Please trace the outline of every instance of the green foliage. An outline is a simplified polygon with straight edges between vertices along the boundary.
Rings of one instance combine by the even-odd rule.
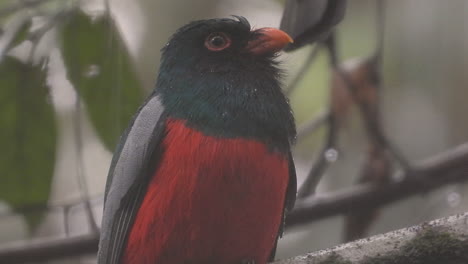
[[[132,66],[129,54],[111,18],[107,15],[92,19],[80,11],[75,11],[66,22],[61,31],[63,54],[69,78],[83,100],[92,122],[108,150],[113,150],[121,134],[142,101],[143,91]]]
[[[45,81],[45,74],[39,66],[32,66],[7,57],[0,65],[0,144],[2,152],[0,159],[0,200],[5,201],[14,208],[37,203],[44,203],[48,200],[54,167],[56,144],[56,131],[54,111],[49,99],[48,91]],[[30,228],[34,228],[40,219],[41,214],[27,214],[25,218]]]

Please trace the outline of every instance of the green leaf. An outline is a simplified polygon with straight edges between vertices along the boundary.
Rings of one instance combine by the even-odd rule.
[[[108,149],[114,150],[120,136],[141,103],[143,98],[143,89],[134,71],[129,54],[111,18],[106,15],[92,19],[80,11],[75,11],[62,28],[62,42],[63,54],[68,73],[68,77],[83,99],[92,122],[96,129],[98,134]]]
[[[2,153],[0,157],[0,200],[5,201],[14,208],[18,208],[33,204],[43,204],[48,201],[55,162],[56,140],[56,129],[54,109],[50,102],[45,80],[46,74],[38,67],[25,64],[7,56],[0,65],[0,144]],[[25,219],[32,230],[39,222],[43,213],[32,214],[25,214]]]

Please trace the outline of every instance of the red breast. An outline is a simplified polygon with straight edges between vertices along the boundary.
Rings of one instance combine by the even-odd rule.
[[[186,126],[183,120],[168,119],[166,133],[162,144],[163,152],[130,232],[123,258],[123,264],[146,264],[215,263],[238,264],[243,259],[253,259],[258,264],[266,263],[276,240],[283,212],[284,199],[289,177],[288,162],[281,153],[273,152],[263,144],[252,140],[236,138],[230,139],[207,136]]]

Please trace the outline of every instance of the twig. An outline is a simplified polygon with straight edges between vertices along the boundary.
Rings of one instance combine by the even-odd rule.
[[[75,129],[75,143],[77,159],[77,180],[79,185],[79,189],[81,197],[84,203],[85,212],[91,229],[94,233],[98,233],[98,228],[96,223],[96,219],[92,210],[90,202],[90,197],[84,168],[83,155],[83,151],[82,147],[83,145],[82,138],[83,140],[82,131],[81,120],[80,116],[81,112],[81,99],[79,95],[77,95],[75,105],[74,129]]]
[[[69,220],[70,206],[65,206],[63,207],[64,221],[64,232],[67,237],[70,235],[70,227]]]
[[[6,16],[11,14],[22,9],[38,6],[44,3],[53,0],[16,0],[15,3],[8,6],[2,9],[0,9],[0,17]]]
[[[299,83],[303,78],[307,72],[310,67],[313,63],[319,52],[321,47],[321,43],[317,43],[312,49],[309,55],[304,63],[301,67],[298,73],[297,73],[295,77],[288,86],[286,91],[286,95],[291,95],[296,88],[297,88]]]
[[[312,195],[315,193],[316,188],[329,164],[327,157],[327,151],[333,150],[334,152],[336,142],[337,130],[336,119],[333,115],[331,110],[329,105],[327,111],[329,113],[326,118],[326,120],[328,127],[325,143],[319,152],[305,180],[298,190],[297,199],[303,199]],[[335,37],[333,31],[327,38],[324,42],[325,47],[327,47],[329,57],[330,65],[334,68],[336,64],[336,58],[337,58],[335,46]]]
[[[329,51],[331,64],[332,64],[335,70],[351,93],[353,99],[359,109],[369,135],[375,142],[379,144],[389,152],[392,156],[400,165],[400,166],[406,170],[410,170],[412,169],[410,164],[407,160],[391,142],[387,139],[382,130],[380,125],[374,117],[371,109],[368,109],[366,104],[359,103],[357,96],[357,88],[354,84],[350,77],[338,64],[339,58],[338,53],[336,47],[335,38],[335,34],[332,34],[325,43]],[[383,52],[380,49],[379,52]],[[378,61],[374,61],[375,64]]]
[[[64,210],[62,209],[69,206],[69,210],[74,210],[74,207],[79,206],[83,206],[83,201],[81,198],[70,202],[57,204],[39,203],[35,203],[23,205],[15,208],[14,212],[16,213],[23,214],[34,213],[46,211],[48,212],[55,211]],[[89,200],[92,205],[103,204],[103,195],[101,194],[91,197]],[[11,211],[7,210],[0,210],[0,218],[5,217],[11,216]]]
[[[15,39],[15,36],[20,32],[23,27],[28,21],[30,18],[26,16],[22,16],[22,17],[17,18],[17,20],[13,22],[14,24],[3,33],[0,39],[0,63],[2,62],[5,55],[8,52],[12,45]]]
[[[384,47],[385,27],[385,11],[384,0],[377,0],[375,5],[376,43],[374,54],[368,62],[366,67],[371,67],[367,77],[368,85],[362,84],[358,88],[362,91],[358,91],[365,97],[364,92],[368,95],[374,93],[377,97],[370,99],[363,98],[357,103],[365,105],[375,123],[380,125],[379,103],[382,80],[382,63]],[[384,185],[390,181],[393,165],[388,154],[389,152],[384,145],[375,142],[375,137],[367,131],[368,137],[368,151],[366,159],[359,176],[358,183],[371,183]],[[358,209],[346,213],[343,237],[344,242],[352,241],[365,236],[369,228],[376,220],[379,216],[379,208],[367,209]],[[353,74],[348,73],[350,77]]]
[[[427,159],[415,166],[413,170],[405,172],[399,171],[404,176],[403,180],[390,183],[384,186],[376,184],[360,184],[340,191],[332,192],[307,200],[298,202],[295,208],[288,216],[286,222],[287,227],[291,227],[328,217],[349,212],[356,208],[375,208],[395,202],[417,194],[425,193],[429,191],[437,189],[445,185],[453,183],[462,182],[468,180],[468,143],[465,143],[453,149]]]
[[[34,32],[29,36],[29,40],[33,43],[33,45],[29,54],[28,62],[32,62],[34,56],[39,42],[44,35],[55,26],[59,23],[65,20],[77,7],[78,6],[74,5],[72,7],[61,10],[56,13],[52,14],[45,24],[40,28]]]
[[[323,125],[325,124],[328,119],[330,114],[330,110],[322,110],[312,119],[299,126],[297,133],[297,137],[299,140],[306,136],[307,136],[313,133],[319,128]]]
[[[70,237],[58,239],[38,239],[26,244],[22,244],[0,247],[0,263],[16,264],[17,263],[37,263],[43,261],[55,259],[59,259],[77,256],[85,254],[95,254],[98,248],[99,234],[92,234],[90,235],[85,235],[74,237]]]
[[[366,129],[375,142],[382,145],[400,165],[400,166],[406,170],[411,170],[412,168],[410,164],[404,156],[386,137],[383,132],[380,125],[376,121],[372,114],[372,112],[365,104],[361,104],[357,104],[366,127]],[[348,75],[344,70],[337,66],[336,71],[349,89],[355,102],[357,101],[357,94],[356,93],[357,89],[352,81]]]
[[[327,157],[327,152],[331,151],[335,151],[336,132],[336,126],[334,118],[332,115],[328,115],[328,117],[326,120],[328,125],[328,129],[324,146],[322,147],[317,156],[304,182],[300,187],[298,191],[297,198],[299,199],[303,199],[310,196],[314,194],[317,186],[321,179],[326,169],[330,163],[330,158]]]
[[[385,0],[377,0],[376,3],[376,44],[374,57],[376,61],[376,64],[380,71],[381,64],[383,57],[384,46],[385,34]]]

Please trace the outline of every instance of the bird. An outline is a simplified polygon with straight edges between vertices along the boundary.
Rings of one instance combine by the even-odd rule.
[[[160,68],[155,87],[133,118],[120,140],[111,162],[106,185],[98,257],[98,264],[176,264],[185,263],[264,264],[274,259],[278,239],[282,235],[285,216],[294,206],[296,194],[296,174],[291,151],[296,133],[294,118],[290,105],[282,90],[282,72],[277,55],[293,39],[283,31],[273,28],[252,29],[247,19],[239,15],[228,18],[218,18],[193,21],[177,30],[162,49]]]

